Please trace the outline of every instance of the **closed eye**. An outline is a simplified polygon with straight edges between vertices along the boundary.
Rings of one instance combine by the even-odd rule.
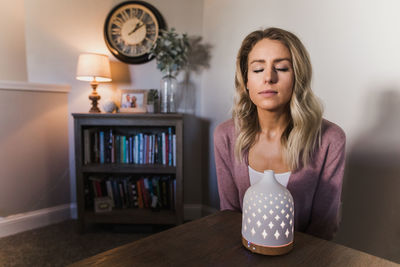
[[[258,70],[253,70],[253,72],[258,73],[262,72],[265,70],[263,69],[256,69]]]
[[[275,68],[276,71],[278,71],[286,72],[290,69],[288,68]]]

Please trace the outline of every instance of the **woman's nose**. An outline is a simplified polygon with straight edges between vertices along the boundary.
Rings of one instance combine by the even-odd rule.
[[[277,81],[277,74],[274,68],[267,68],[265,74],[266,72],[265,78],[265,82],[268,83],[276,83]]]

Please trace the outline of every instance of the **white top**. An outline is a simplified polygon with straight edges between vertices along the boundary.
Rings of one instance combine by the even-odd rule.
[[[250,182],[250,185],[252,185],[256,183],[261,179],[264,174],[263,172],[259,172],[253,169],[249,166],[248,166]],[[280,173],[275,173],[275,177],[278,182],[285,187],[287,187],[287,186],[291,172],[289,171],[290,172]]]

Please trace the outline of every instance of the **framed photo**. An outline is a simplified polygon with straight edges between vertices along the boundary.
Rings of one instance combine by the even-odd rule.
[[[131,90],[121,90],[121,101],[120,112],[131,113],[146,113],[147,109],[147,90],[141,90],[133,89]]]

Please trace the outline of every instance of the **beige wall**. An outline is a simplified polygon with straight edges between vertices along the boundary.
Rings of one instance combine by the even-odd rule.
[[[206,100],[201,102],[201,115],[211,121],[210,141],[212,138],[212,132],[217,124],[229,118],[233,98],[235,57],[242,40],[250,31],[271,26],[281,27],[296,33],[303,41],[310,53],[314,71],[313,89],[325,105],[325,117],[339,124],[347,133],[347,158],[348,162],[345,180],[342,228],[337,240],[343,243],[399,261],[400,238],[399,234],[400,216],[400,196],[396,191],[400,186],[400,172],[399,168],[400,152],[400,122],[398,118],[400,102],[400,69],[398,65],[400,58],[400,17],[398,13],[400,2],[391,0],[375,1],[323,1],[313,0],[291,1],[254,0],[250,1],[212,0],[205,0],[204,9],[204,33],[205,41],[213,45],[211,67],[203,76],[203,83],[201,99]],[[204,202],[214,206],[218,206],[216,179],[213,157],[210,153],[210,173],[208,182],[204,192],[211,192],[209,196],[204,198]]]
[[[76,65],[79,54],[85,52],[95,52],[109,55],[111,62],[111,69],[113,81],[111,84],[100,84],[97,91],[101,94],[100,106],[106,100],[115,97],[117,89],[143,89],[158,88],[162,75],[156,68],[155,61],[140,65],[129,65],[122,63],[113,57],[106,47],[103,37],[103,26],[107,15],[114,6],[123,1],[107,0],[87,0],[83,1],[77,0],[37,0],[33,1],[25,1],[26,39],[28,77],[30,82],[51,83],[66,83],[71,84],[71,90],[68,101],[68,122],[71,181],[71,201],[76,202],[75,191],[74,154],[74,139],[72,118],[71,113],[78,112],[87,112],[90,107],[88,96],[91,90],[89,84],[75,80]],[[186,32],[191,36],[202,36],[202,20],[203,0],[152,0],[147,2],[151,3],[160,11],[169,27],[175,27],[178,32]],[[201,196],[198,192],[198,186],[191,186],[191,183],[185,183],[185,203],[191,203],[200,204]],[[201,80],[199,75],[193,75],[190,80],[194,85],[198,94],[201,87]],[[179,77],[180,82],[183,77]]]
[[[26,55],[25,48],[24,13],[24,0],[6,1],[8,0],[0,0],[0,30],[1,34],[0,43],[0,57],[1,61],[0,68],[0,80],[4,80],[27,81]]]
[[[0,84],[0,176],[0,217],[66,204],[70,203],[68,153],[67,105],[68,97],[66,93],[56,92],[47,92],[19,90],[7,90],[7,87]]]

